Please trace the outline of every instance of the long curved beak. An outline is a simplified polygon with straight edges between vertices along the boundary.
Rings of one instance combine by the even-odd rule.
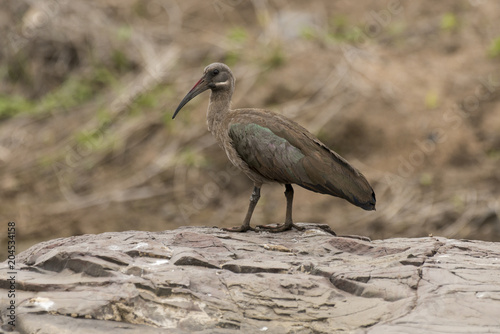
[[[203,76],[186,95],[180,103],[174,113],[172,119],[174,119],[178,113],[182,108],[185,105],[192,99],[209,88],[207,81],[205,80],[205,76]]]

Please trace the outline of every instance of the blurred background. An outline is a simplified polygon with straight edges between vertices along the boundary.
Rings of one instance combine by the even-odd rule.
[[[201,76],[205,66],[217,60],[231,66],[237,79],[232,108],[254,107],[271,109],[299,122],[364,173],[377,194],[377,212],[366,212],[344,201],[295,187],[294,221],[328,223],[338,234],[358,234],[373,238],[439,236],[500,241],[500,3],[492,0],[432,1],[384,1],[184,0],[101,0],[97,1],[39,0],[2,0],[0,16],[1,37],[0,58],[0,217],[5,230],[7,221],[16,221],[18,250],[51,238],[109,231],[138,230],[156,231],[191,225],[227,227],[241,225],[253,186],[246,176],[233,168],[206,128],[208,92],[190,102],[174,121],[170,119],[176,106]],[[251,224],[280,223],[285,219],[285,199],[281,185],[265,185]]]

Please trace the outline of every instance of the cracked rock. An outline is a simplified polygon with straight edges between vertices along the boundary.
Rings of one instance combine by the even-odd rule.
[[[42,242],[16,256],[16,328],[10,328],[20,333],[165,333],[288,333],[331,333],[335,332],[378,333],[467,332],[473,333],[496,332],[500,326],[500,244],[478,241],[456,240],[434,237],[411,239],[368,240],[334,236],[310,225],[306,231],[289,231],[278,234],[262,232],[228,233],[216,228],[188,227],[155,233],[135,231],[86,235]],[[0,324],[4,330],[9,330],[6,310],[10,270],[6,262],[0,264]]]

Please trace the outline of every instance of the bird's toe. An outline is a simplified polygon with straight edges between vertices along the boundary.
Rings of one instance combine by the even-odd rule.
[[[249,230],[252,231],[256,230],[255,229],[249,226],[243,225],[240,226],[228,228],[222,228],[223,231],[232,232],[245,232]]]
[[[293,223],[283,223],[285,224],[271,225],[258,225],[257,228],[265,230],[269,232],[276,233],[285,231],[290,230],[294,228],[300,231],[304,230],[304,228]]]
[[[299,226],[295,224],[292,224],[293,228],[297,229],[297,230],[301,231],[305,230],[305,227]]]

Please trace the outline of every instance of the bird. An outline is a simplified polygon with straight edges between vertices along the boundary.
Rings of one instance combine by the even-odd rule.
[[[213,63],[205,67],[202,76],[180,102],[172,117],[173,120],[182,108],[192,99],[206,90],[211,90],[207,114],[207,126],[219,145],[225,152],[231,163],[244,172],[254,185],[247,212],[241,226],[222,229],[231,232],[256,231],[250,224],[251,217],[259,200],[261,187],[267,183],[278,183],[285,186],[286,210],[284,223],[275,225],[258,225],[257,228],[273,232],[283,232],[291,229],[304,230],[303,226],[296,225],[292,218],[292,208],[294,192],[292,183],[311,191],[341,198],[365,210],[375,210],[376,199],[374,191],[364,175],[338,154],[329,148],[305,128],[282,115],[268,110],[255,108],[231,109],[231,101],[235,86],[235,78],[230,68],[224,63]]]

